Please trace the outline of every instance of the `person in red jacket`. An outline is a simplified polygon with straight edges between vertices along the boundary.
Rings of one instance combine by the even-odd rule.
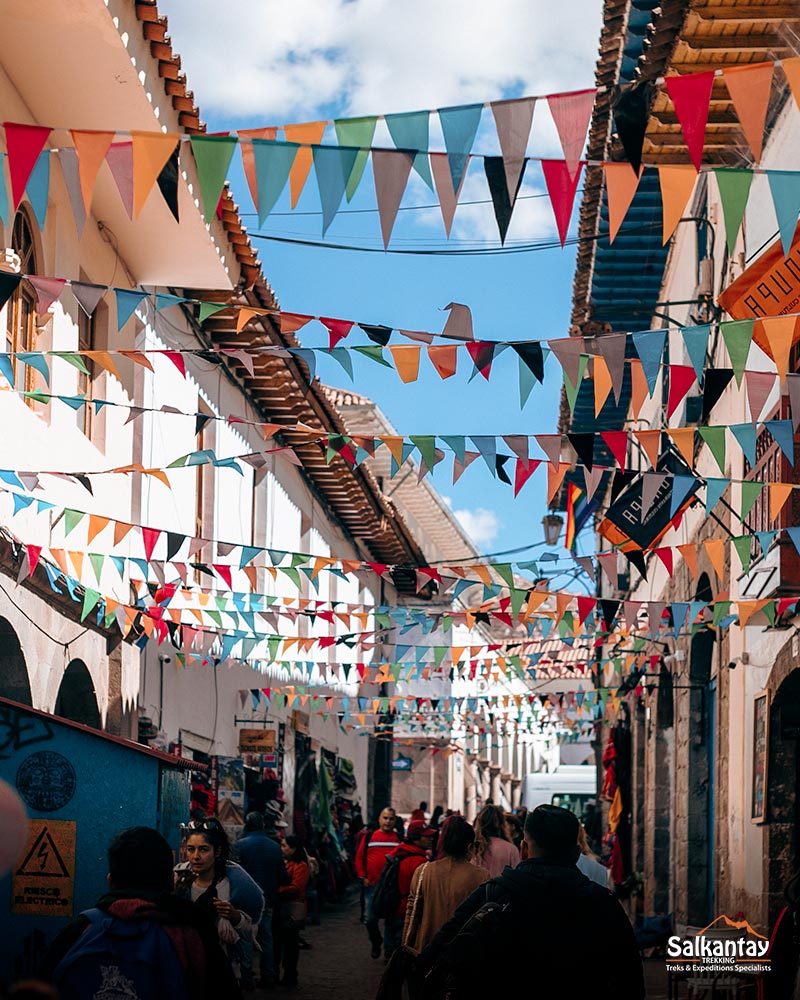
[[[306,890],[310,875],[308,859],[300,838],[296,836],[287,836],[281,844],[281,848],[290,880],[290,885],[278,887],[280,902],[299,902],[303,904],[303,912],[305,916]],[[282,985],[294,989],[298,983],[299,935],[305,920],[294,919],[283,922],[280,944],[280,963],[283,969]]]
[[[372,831],[367,830],[356,849],[355,870],[364,887],[366,914],[366,927],[371,944],[371,954],[373,958],[380,958],[384,937],[381,933],[378,920],[373,913],[372,901],[376,884],[383,870],[387,854],[400,844],[400,839],[395,831],[396,814],[393,808],[386,806],[379,815],[378,828]]]
[[[414,819],[409,822],[406,833],[406,840],[387,855],[400,857],[398,873],[398,886],[400,893],[400,902],[397,912],[393,918],[386,921],[385,938],[385,954],[387,959],[391,957],[392,953],[400,946],[413,875],[417,869],[427,861],[437,832],[434,828],[428,827],[423,819]]]

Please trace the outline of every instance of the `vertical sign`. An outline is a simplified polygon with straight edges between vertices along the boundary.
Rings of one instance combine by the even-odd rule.
[[[11,912],[17,914],[33,914],[45,916],[72,916],[74,892],[76,823],[72,821],[41,819],[31,819],[27,844],[19,862],[13,872]]]

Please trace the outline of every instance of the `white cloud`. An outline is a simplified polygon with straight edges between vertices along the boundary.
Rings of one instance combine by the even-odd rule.
[[[202,111],[248,118],[264,124],[306,119],[324,109],[337,114],[385,113],[495,99],[510,93],[550,93],[592,85],[602,13],[602,0],[570,0],[569,16],[550,0],[436,0],[259,0],[160,0],[160,9],[169,16],[170,32]],[[537,109],[537,120],[548,117]]]
[[[467,509],[454,510],[454,515],[465,532],[478,548],[488,545],[497,537],[500,525],[497,515],[489,509],[480,507],[473,510]]]

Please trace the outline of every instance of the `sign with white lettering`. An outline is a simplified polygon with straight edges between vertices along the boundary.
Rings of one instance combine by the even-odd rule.
[[[26,847],[13,874],[11,912],[17,914],[34,914],[46,916],[72,916],[74,891],[76,826],[74,821],[31,819]]]

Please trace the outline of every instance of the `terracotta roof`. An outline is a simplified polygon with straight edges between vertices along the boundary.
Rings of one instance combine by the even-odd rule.
[[[365,543],[375,561],[391,564],[425,564],[425,557],[392,502],[383,495],[373,474],[364,467],[353,469],[337,457],[329,465],[319,444],[309,444],[307,436],[286,431],[282,439],[294,448],[310,481],[333,515],[341,522],[352,537]],[[295,358],[256,356],[253,376],[240,364],[229,365],[266,421],[286,424],[303,423],[320,432],[346,433],[342,419],[316,379],[310,384],[306,365]],[[179,56],[173,51],[166,17],[160,15],[155,0],[132,0],[144,37],[150,44],[151,53],[184,132],[195,134],[207,130],[186,83]],[[230,303],[278,309],[278,302],[266,279],[227,183],[219,207],[222,224],[241,270],[241,280]],[[276,316],[266,316],[253,321],[241,333],[236,333],[236,314],[221,312],[202,326],[211,346],[244,348],[268,344],[297,348],[300,344],[292,334],[282,334]],[[190,297],[220,302],[220,291],[183,289]],[[396,576],[397,587],[411,593],[415,591],[414,573]]]

